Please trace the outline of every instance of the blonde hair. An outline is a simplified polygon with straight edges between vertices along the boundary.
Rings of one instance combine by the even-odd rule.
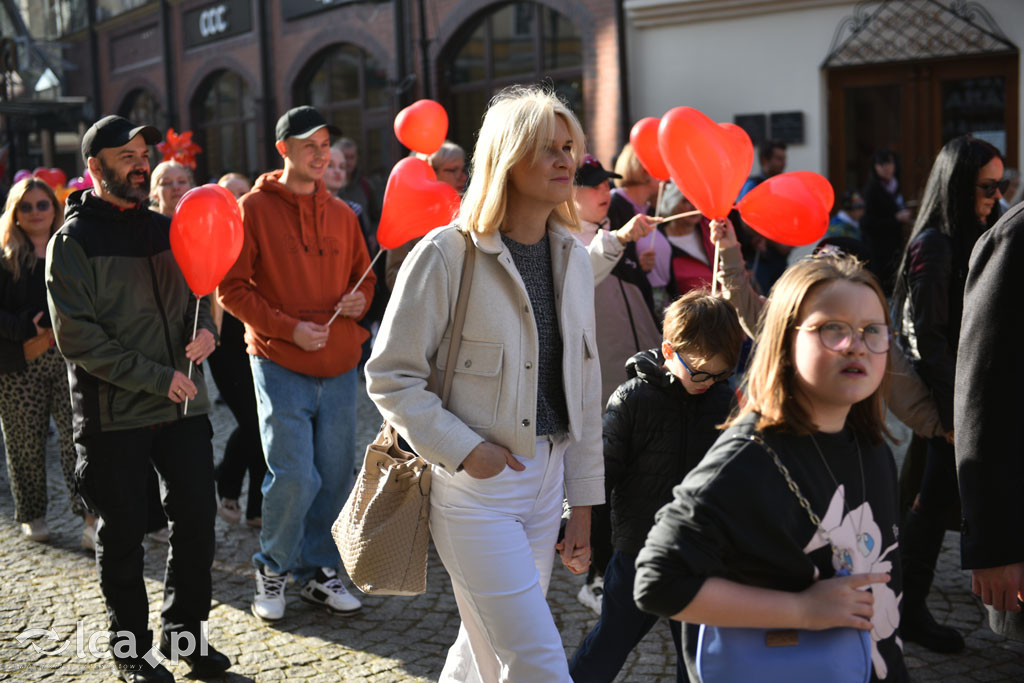
[[[757,429],[776,428],[798,434],[809,434],[818,430],[807,411],[795,397],[797,391],[792,353],[793,339],[802,304],[817,289],[835,281],[845,281],[868,286],[877,296],[888,326],[890,322],[884,294],[876,278],[857,260],[851,256],[818,255],[806,258],[786,270],[774,286],[762,317],[757,344],[743,387],[745,403],[725,426],[731,425],[748,413],[759,413]],[[869,396],[851,407],[847,421],[877,444],[885,436],[890,436],[885,424],[884,400],[888,381],[888,355],[886,374],[878,388]]]
[[[439,149],[429,156],[424,155],[422,158],[430,163],[435,172],[439,170],[441,166],[460,158],[465,160],[465,151],[461,146],[451,141],[446,140]]]
[[[8,193],[3,212],[0,216],[0,254],[3,260],[3,264],[11,273],[14,280],[19,280],[21,273],[21,268],[32,269],[37,261],[34,246],[26,233],[17,223],[16,216],[17,207],[28,192],[34,189],[40,189],[48,196],[54,208],[54,217],[50,229],[51,237],[63,223],[63,208],[58,201],[52,188],[43,181],[34,177],[23,179],[14,185]]]
[[[223,186],[232,180],[243,180],[251,185],[251,182],[247,176],[241,173],[235,172],[227,172],[218,179],[217,184]]]
[[[154,204],[157,200],[157,189],[160,181],[167,171],[173,168],[181,169],[185,173],[191,187],[195,185],[191,170],[183,164],[175,160],[171,159],[159,163],[153,170],[150,177],[150,197]]]
[[[622,188],[650,183],[651,178],[634,151],[630,143],[626,143],[616,160],[614,171],[623,177],[615,180],[616,187]]]
[[[573,169],[585,153],[585,137],[579,121],[567,105],[552,92],[537,86],[511,86],[498,93],[491,101],[478,134],[472,162],[473,171],[457,220],[464,229],[472,229],[482,234],[501,230],[507,211],[507,187],[510,169],[529,156],[536,160],[551,143],[559,118],[564,122],[573,141]],[[571,230],[579,230],[579,217],[574,203],[574,186],[569,199],[555,208],[551,215]]]

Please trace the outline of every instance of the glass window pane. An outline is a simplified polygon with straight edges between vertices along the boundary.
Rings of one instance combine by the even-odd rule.
[[[459,50],[447,71],[447,81],[452,84],[456,84],[484,80],[486,76],[486,21],[481,21]]]
[[[901,124],[901,86],[896,84],[846,88],[844,94],[845,147],[846,187],[841,189],[855,190],[864,187],[871,178],[869,160],[874,153],[882,149],[899,150],[902,137]]]
[[[535,50],[537,4],[520,2],[503,7],[491,15],[493,73],[496,78],[517,75],[533,75],[538,71]]]
[[[329,72],[329,102],[335,102],[347,100],[359,100],[359,82],[360,56],[359,50],[346,46],[337,49],[328,57],[325,66]]]
[[[579,32],[570,20],[557,12],[548,8],[542,10],[544,17],[544,68],[551,69],[582,66],[582,41]]]
[[[383,107],[389,105],[390,94],[387,81],[387,71],[386,67],[367,55],[365,62],[364,78],[366,105],[370,108]]]
[[[583,100],[583,89],[581,76],[580,77],[570,78],[555,80],[554,85],[555,92],[565,101],[581,123],[585,121],[585,114]]]
[[[451,95],[451,103],[448,107],[450,121],[448,137],[468,151],[472,150],[475,145],[477,132],[480,127],[486,107],[491,95],[489,90],[482,87],[468,91],[460,91]]]
[[[966,134],[971,134],[986,140],[1006,154],[1006,126],[1005,119],[1006,97],[1005,79],[1001,77],[985,77],[964,79],[942,82],[942,140],[943,144],[955,137]]]

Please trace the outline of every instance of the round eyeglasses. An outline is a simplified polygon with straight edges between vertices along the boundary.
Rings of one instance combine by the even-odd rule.
[[[702,383],[711,380],[718,382],[724,381],[731,377],[734,371],[728,370],[716,374],[700,371],[695,371],[688,365],[679,352],[676,352],[676,356],[687,371],[692,381],[696,383]]]
[[[835,351],[844,351],[852,345],[855,334],[862,339],[868,351],[878,354],[887,353],[891,342],[891,331],[887,325],[879,323],[872,323],[856,329],[846,322],[838,321],[828,321],[818,325],[802,326],[795,326],[796,330],[817,331],[821,342],[827,349]]]

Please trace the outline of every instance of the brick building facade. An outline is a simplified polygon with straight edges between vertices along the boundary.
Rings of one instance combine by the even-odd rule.
[[[385,0],[354,2],[347,0],[165,0],[141,3],[65,37],[65,59],[82,67],[66,84],[67,95],[85,95],[96,102],[95,114],[118,113],[179,130],[192,130],[205,151],[197,175],[200,182],[232,169],[251,175],[278,164],[273,148],[273,122],[286,108],[313,103],[361,145],[361,167],[381,178],[403,153],[390,128],[398,109],[422,97],[438,98],[450,113],[450,137],[470,150],[487,98],[505,84],[550,81],[571,103],[584,122],[590,148],[607,164],[628,135],[627,97],[623,94],[621,3],[608,0]]]

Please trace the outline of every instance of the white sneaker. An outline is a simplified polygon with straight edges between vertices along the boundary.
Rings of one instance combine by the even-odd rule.
[[[596,577],[592,583],[584,584],[577,595],[579,602],[593,611],[599,616],[601,614],[603,595],[603,577]]]
[[[301,599],[309,603],[326,607],[332,612],[343,615],[353,614],[361,609],[361,603],[356,597],[349,593],[334,569],[324,567],[318,570],[316,576],[305,584],[300,593]]]
[[[86,523],[83,528],[81,540],[80,544],[83,549],[90,551],[95,551],[95,547],[97,532],[95,524],[90,524]]]
[[[21,530],[23,535],[28,539],[33,541],[42,542],[46,541],[50,538],[50,533],[44,517],[41,517],[21,524]]]
[[[284,593],[288,577],[287,574],[276,574],[262,565],[255,571],[256,589],[252,605],[252,612],[258,617],[266,621],[276,621],[282,618],[284,614],[286,601]]]

